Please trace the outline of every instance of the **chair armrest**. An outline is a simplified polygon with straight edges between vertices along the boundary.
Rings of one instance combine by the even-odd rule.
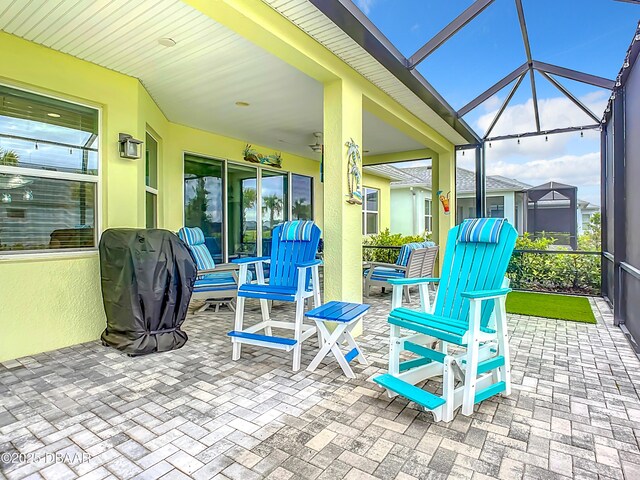
[[[262,256],[264,257],[253,257],[241,258],[233,259],[231,262],[235,264],[251,264],[263,262],[268,262],[270,261],[270,257]]]
[[[307,268],[323,264],[322,260],[317,259],[297,264],[296,267],[299,269]]]
[[[198,276],[216,272],[217,270],[218,272],[217,268],[212,268],[214,269],[207,269],[197,270],[197,274]]]
[[[239,265],[238,265],[231,263],[226,263],[224,264],[217,264],[215,268],[215,269],[210,270],[210,272],[233,271],[239,269]]]
[[[393,285],[414,285],[426,283],[436,283],[440,281],[440,278],[433,278],[427,277],[429,278],[407,278],[389,279],[388,282]]]
[[[505,296],[513,290],[509,288],[498,288],[500,289],[489,290],[485,290],[465,292],[461,293],[461,297],[473,300],[487,300]]]
[[[406,267],[395,264],[382,262],[365,262],[367,263],[367,267],[379,267],[392,268],[398,270],[406,271]]]

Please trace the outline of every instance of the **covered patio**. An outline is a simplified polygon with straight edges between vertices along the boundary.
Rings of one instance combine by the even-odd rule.
[[[458,110],[453,108],[421,75],[418,65],[494,2],[474,0],[411,58],[405,57],[350,0],[117,0],[105,2],[10,0],[0,10],[0,479],[327,479],[639,479],[640,475],[640,359],[619,327],[622,314],[635,316],[636,308],[619,309],[622,270],[605,279],[609,298],[615,283],[615,314],[607,297],[580,298],[594,310],[595,324],[506,313],[507,274],[518,233],[507,220],[488,216],[486,150],[495,142],[601,129],[605,154],[609,126],[556,81],[557,77],[623,93],[626,76],[611,80],[535,60],[531,53],[521,0],[514,1],[527,61]],[[109,316],[99,245],[109,229],[161,230],[182,248],[192,271],[190,288],[216,267],[233,271],[231,297],[193,296],[183,327],[189,338],[171,351],[131,357],[100,340]],[[392,210],[389,163],[428,161],[430,184],[428,231],[391,252],[406,252],[406,263],[387,265],[398,284],[394,305],[411,309],[393,328],[391,287],[363,299],[363,264],[363,236],[384,233],[403,209]],[[300,338],[300,321],[321,295],[323,304],[336,299],[367,313],[343,362],[365,356],[369,365],[352,362],[356,378],[349,378],[330,354],[314,372],[305,370],[321,348],[313,326]],[[589,123],[545,130],[540,124],[535,78],[541,75],[587,115]],[[531,83],[535,130],[507,135],[490,134],[527,76]],[[403,383],[441,402],[429,412],[414,397],[390,396],[373,377],[414,374],[416,368],[443,373]],[[478,221],[456,231],[456,161],[465,151],[474,158],[473,187],[461,201]],[[439,283],[449,313],[400,299],[403,286]],[[463,117],[507,89],[508,93],[483,136],[472,130]],[[618,134],[614,158],[616,183],[603,184],[603,197],[625,204],[620,187],[626,154]],[[424,249],[433,240],[430,273],[410,277],[409,248]],[[278,262],[293,271],[286,286],[270,264],[266,283],[261,262],[286,242]],[[610,235],[618,250],[601,256],[637,279],[640,273],[621,260],[627,241]],[[145,324],[141,335],[147,339],[181,330]],[[295,339],[271,334],[273,330],[296,318]],[[567,222],[576,227],[577,187],[573,188]],[[622,70],[638,58],[639,29]],[[195,248],[211,257],[211,267],[196,266]],[[200,299],[216,305],[201,311]],[[198,235],[175,237],[189,228]],[[625,120],[619,104],[614,118]]]
[[[365,334],[359,339],[371,365],[354,367],[358,379],[348,380],[333,360],[325,361],[317,371],[292,373],[288,357],[262,349],[247,347],[241,361],[230,362],[231,346],[224,335],[233,323],[233,315],[205,313],[190,316],[184,326],[191,340],[179,351],[132,359],[92,342],[0,364],[0,470],[6,478],[99,478],[303,479],[548,478],[597,478],[634,479],[640,477],[640,452],[637,435],[640,428],[640,364],[603,300],[592,300],[597,325],[510,315],[514,391],[509,398],[494,397],[482,403],[471,418],[459,414],[451,424],[433,423],[433,417],[400,397],[392,400],[369,378],[387,369],[389,295],[374,295],[369,300],[373,308],[365,319]],[[303,348],[303,365],[307,365],[318,349],[314,340]],[[76,462],[54,463],[45,453],[67,455]],[[10,462],[13,456],[33,459],[30,463]],[[258,321],[259,313],[254,304],[250,322]],[[274,310],[284,314],[288,307],[280,304]]]

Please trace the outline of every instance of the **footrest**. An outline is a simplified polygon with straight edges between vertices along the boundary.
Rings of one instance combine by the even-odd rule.
[[[291,350],[296,345],[297,341],[294,339],[282,337],[264,335],[239,331],[231,331],[227,333],[227,335],[234,338],[238,338],[243,343],[285,350]]]
[[[506,387],[506,383],[503,381],[493,384],[486,388],[477,392],[474,398],[474,403],[479,403],[492,396],[505,391]]]
[[[493,370],[502,366],[504,366],[504,357],[501,355],[486,360],[478,364],[478,369],[477,374],[479,375],[489,371]]]
[[[377,383],[383,387],[396,393],[416,403],[421,405],[427,409],[432,410],[442,406],[446,401],[442,398],[395,377],[390,374],[384,374],[372,379]]]

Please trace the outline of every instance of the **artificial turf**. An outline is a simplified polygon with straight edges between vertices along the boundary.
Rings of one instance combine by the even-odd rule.
[[[573,321],[596,324],[596,320],[588,299],[584,297],[540,293],[512,291],[507,297],[506,308],[508,313]]]

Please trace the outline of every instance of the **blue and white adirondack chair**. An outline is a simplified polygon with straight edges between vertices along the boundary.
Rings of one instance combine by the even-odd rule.
[[[238,296],[234,330],[228,333],[233,343],[233,360],[240,359],[242,343],[289,351],[293,351],[293,371],[299,370],[301,361],[301,343],[316,333],[316,326],[304,325],[304,305],[307,298],[313,297],[314,307],[320,306],[319,266],[322,262],[315,259],[321,232],[312,221],[291,221],[276,226],[272,233],[271,256],[265,257],[236,259],[232,261],[240,266]],[[269,300],[296,302],[295,321],[276,321],[271,319],[268,304]],[[262,319],[260,323],[244,328],[244,314],[245,298],[255,298],[260,300]],[[255,265],[257,283],[243,283],[249,265]],[[294,331],[293,338],[274,336],[271,328],[289,329]],[[263,263],[269,263],[269,283],[265,283]]]
[[[214,305],[217,312],[219,305],[226,304],[233,311],[238,287],[238,279],[237,274],[238,266],[233,264],[220,264],[216,265],[205,243],[205,237],[200,227],[183,227],[178,232],[178,236],[189,248],[196,262],[198,273],[191,300],[204,300],[205,304],[197,312],[205,311],[209,306]]]
[[[390,341],[389,373],[376,377],[374,381],[386,388],[390,396],[401,395],[432,411],[436,420],[452,421],[455,408],[462,406],[463,415],[471,415],[475,404],[498,393],[510,394],[510,367],[505,304],[506,296],[510,291],[505,275],[517,238],[517,231],[503,219],[483,219],[464,220],[461,225],[450,230],[440,278],[404,279],[389,280],[393,284],[392,309],[388,319],[391,328]],[[407,284],[418,285],[420,290],[421,311],[401,307],[402,289]],[[414,385],[435,376],[443,376],[443,393],[440,397]],[[439,282],[434,304],[430,302],[427,285]],[[401,351],[408,351],[418,357],[405,361],[400,361]],[[401,328],[411,331],[408,336],[401,336]],[[454,386],[457,378],[462,385]],[[439,348],[434,348],[439,340]]]

